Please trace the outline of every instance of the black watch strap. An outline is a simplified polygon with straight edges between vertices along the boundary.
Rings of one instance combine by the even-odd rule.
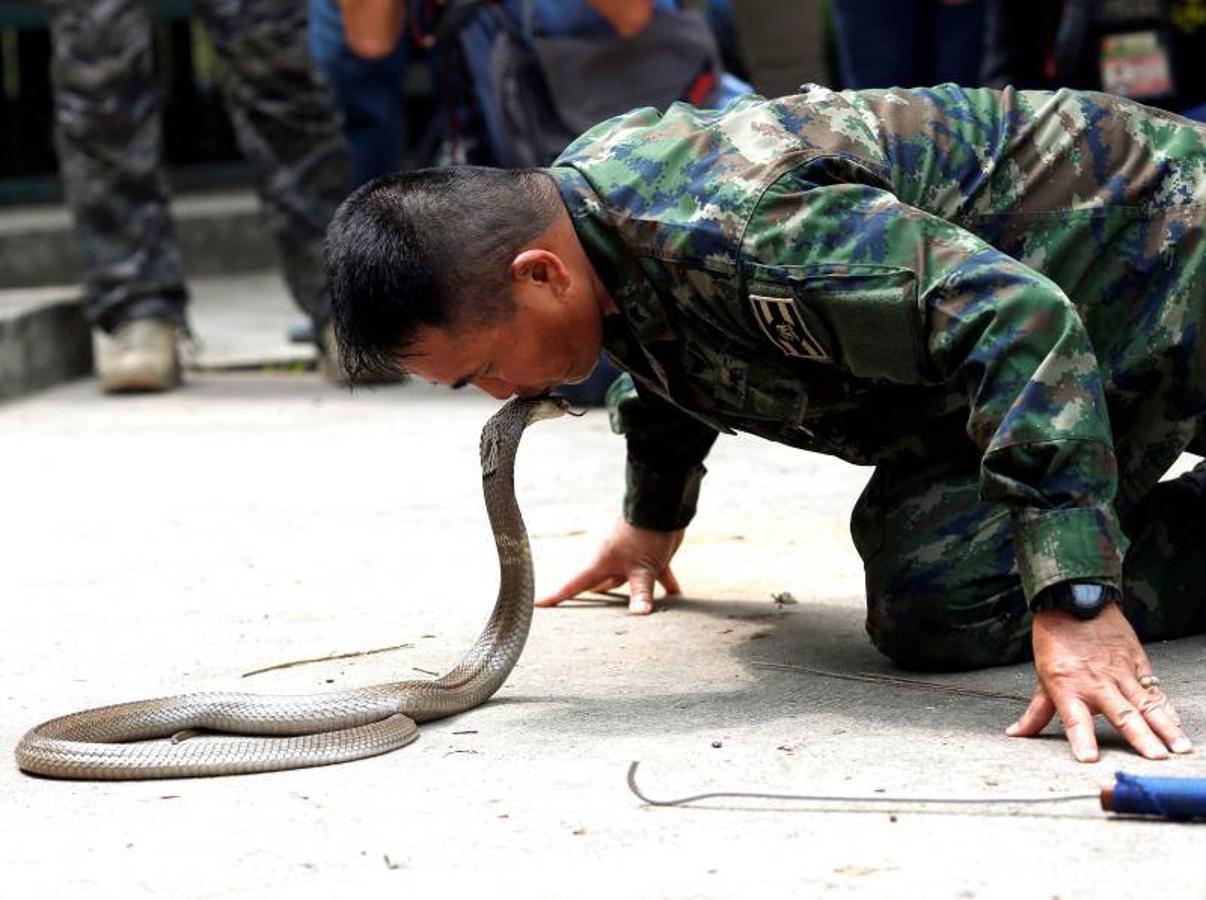
[[[1069,613],[1082,620],[1094,619],[1110,603],[1120,603],[1122,599],[1121,592],[1113,586],[1094,582],[1063,582],[1048,587],[1037,593],[1031,600],[1029,605],[1032,612],[1038,612],[1052,609],[1059,609]]]

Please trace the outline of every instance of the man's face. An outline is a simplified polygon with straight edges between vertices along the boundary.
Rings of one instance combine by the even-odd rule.
[[[406,367],[417,376],[455,388],[471,384],[499,399],[543,394],[560,384],[579,382],[587,378],[596,364],[602,344],[602,314],[593,298],[540,273],[543,277],[518,279],[514,286],[515,314],[503,322],[456,333],[442,329],[420,329]]]

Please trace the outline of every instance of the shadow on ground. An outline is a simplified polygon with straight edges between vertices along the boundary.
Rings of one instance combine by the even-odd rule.
[[[900,670],[873,648],[863,630],[862,611],[853,607],[807,603],[785,606],[763,602],[682,598],[670,602],[658,615],[734,623],[734,635],[723,635],[724,628],[693,628],[690,637],[700,639],[688,651],[706,672],[725,654],[738,663],[744,676],[732,690],[700,689],[686,674],[680,690],[658,690],[662,683],[637,691],[595,692],[574,696],[510,698],[548,702],[550,707],[528,721],[532,727],[552,731],[574,730],[601,735],[639,735],[695,732],[720,720],[752,724],[776,722],[794,716],[825,716],[849,721],[852,732],[939,727],[949,735],[997,734],[1023,710],[1033,687],[1033,670],[1029,663],[961,673],[916,673]],[[1206,635],[1149,645],[1147,650],[1192,734],[1200,731],[1206,719],[1206,703],[1197,676],[1206,657]],[[589,601],[565,607],[557,614],[614,616],[614,602]],[[1125,746],[1104,724],[1100,732],[1103,749]],[[992,692],[1010,696],[992,697],[960,694],[960,690]],[[873,681],[884,678],[909,679],[925,685]],[[1049,739],[1063,741],[1057,728]],[[798,669],[766,668],[766,663]]]

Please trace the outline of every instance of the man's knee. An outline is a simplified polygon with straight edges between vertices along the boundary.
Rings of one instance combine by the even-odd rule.
[[[1005,664],[1024,659],[1029,649],[1029,619],[1015,567],[1010,511],[980,500],[978,460],[954,458],[928,468],[910,469],[880,467],[857,504],[850,526],[865,567],[868,604],[867,631],[878,649],[903,667],[924,670],[962,670]]]

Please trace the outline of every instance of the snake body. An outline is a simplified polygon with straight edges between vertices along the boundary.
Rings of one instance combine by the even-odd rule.
[[[339,763],[384,753],[410,743],[419,735],[416,723],[446,717],[481,705],[504,683],[523,650],[531,622],[534,581],[530,546],[514,491],[514,462],[522,434],[528,423],[562,414],[567,404],[558,398],[515,399],[503,406],[484,426],[481,438],[483,492],[499,558],[500,582],[496,603],[483,633],[457,666],[433,681],[412,680],[309,695],[262,695],[228,692],[197,693],[123,703],[72,713],[38,725],[25,734],[14,753],[20,769],[54,778],[121,780],[239,774]]]

